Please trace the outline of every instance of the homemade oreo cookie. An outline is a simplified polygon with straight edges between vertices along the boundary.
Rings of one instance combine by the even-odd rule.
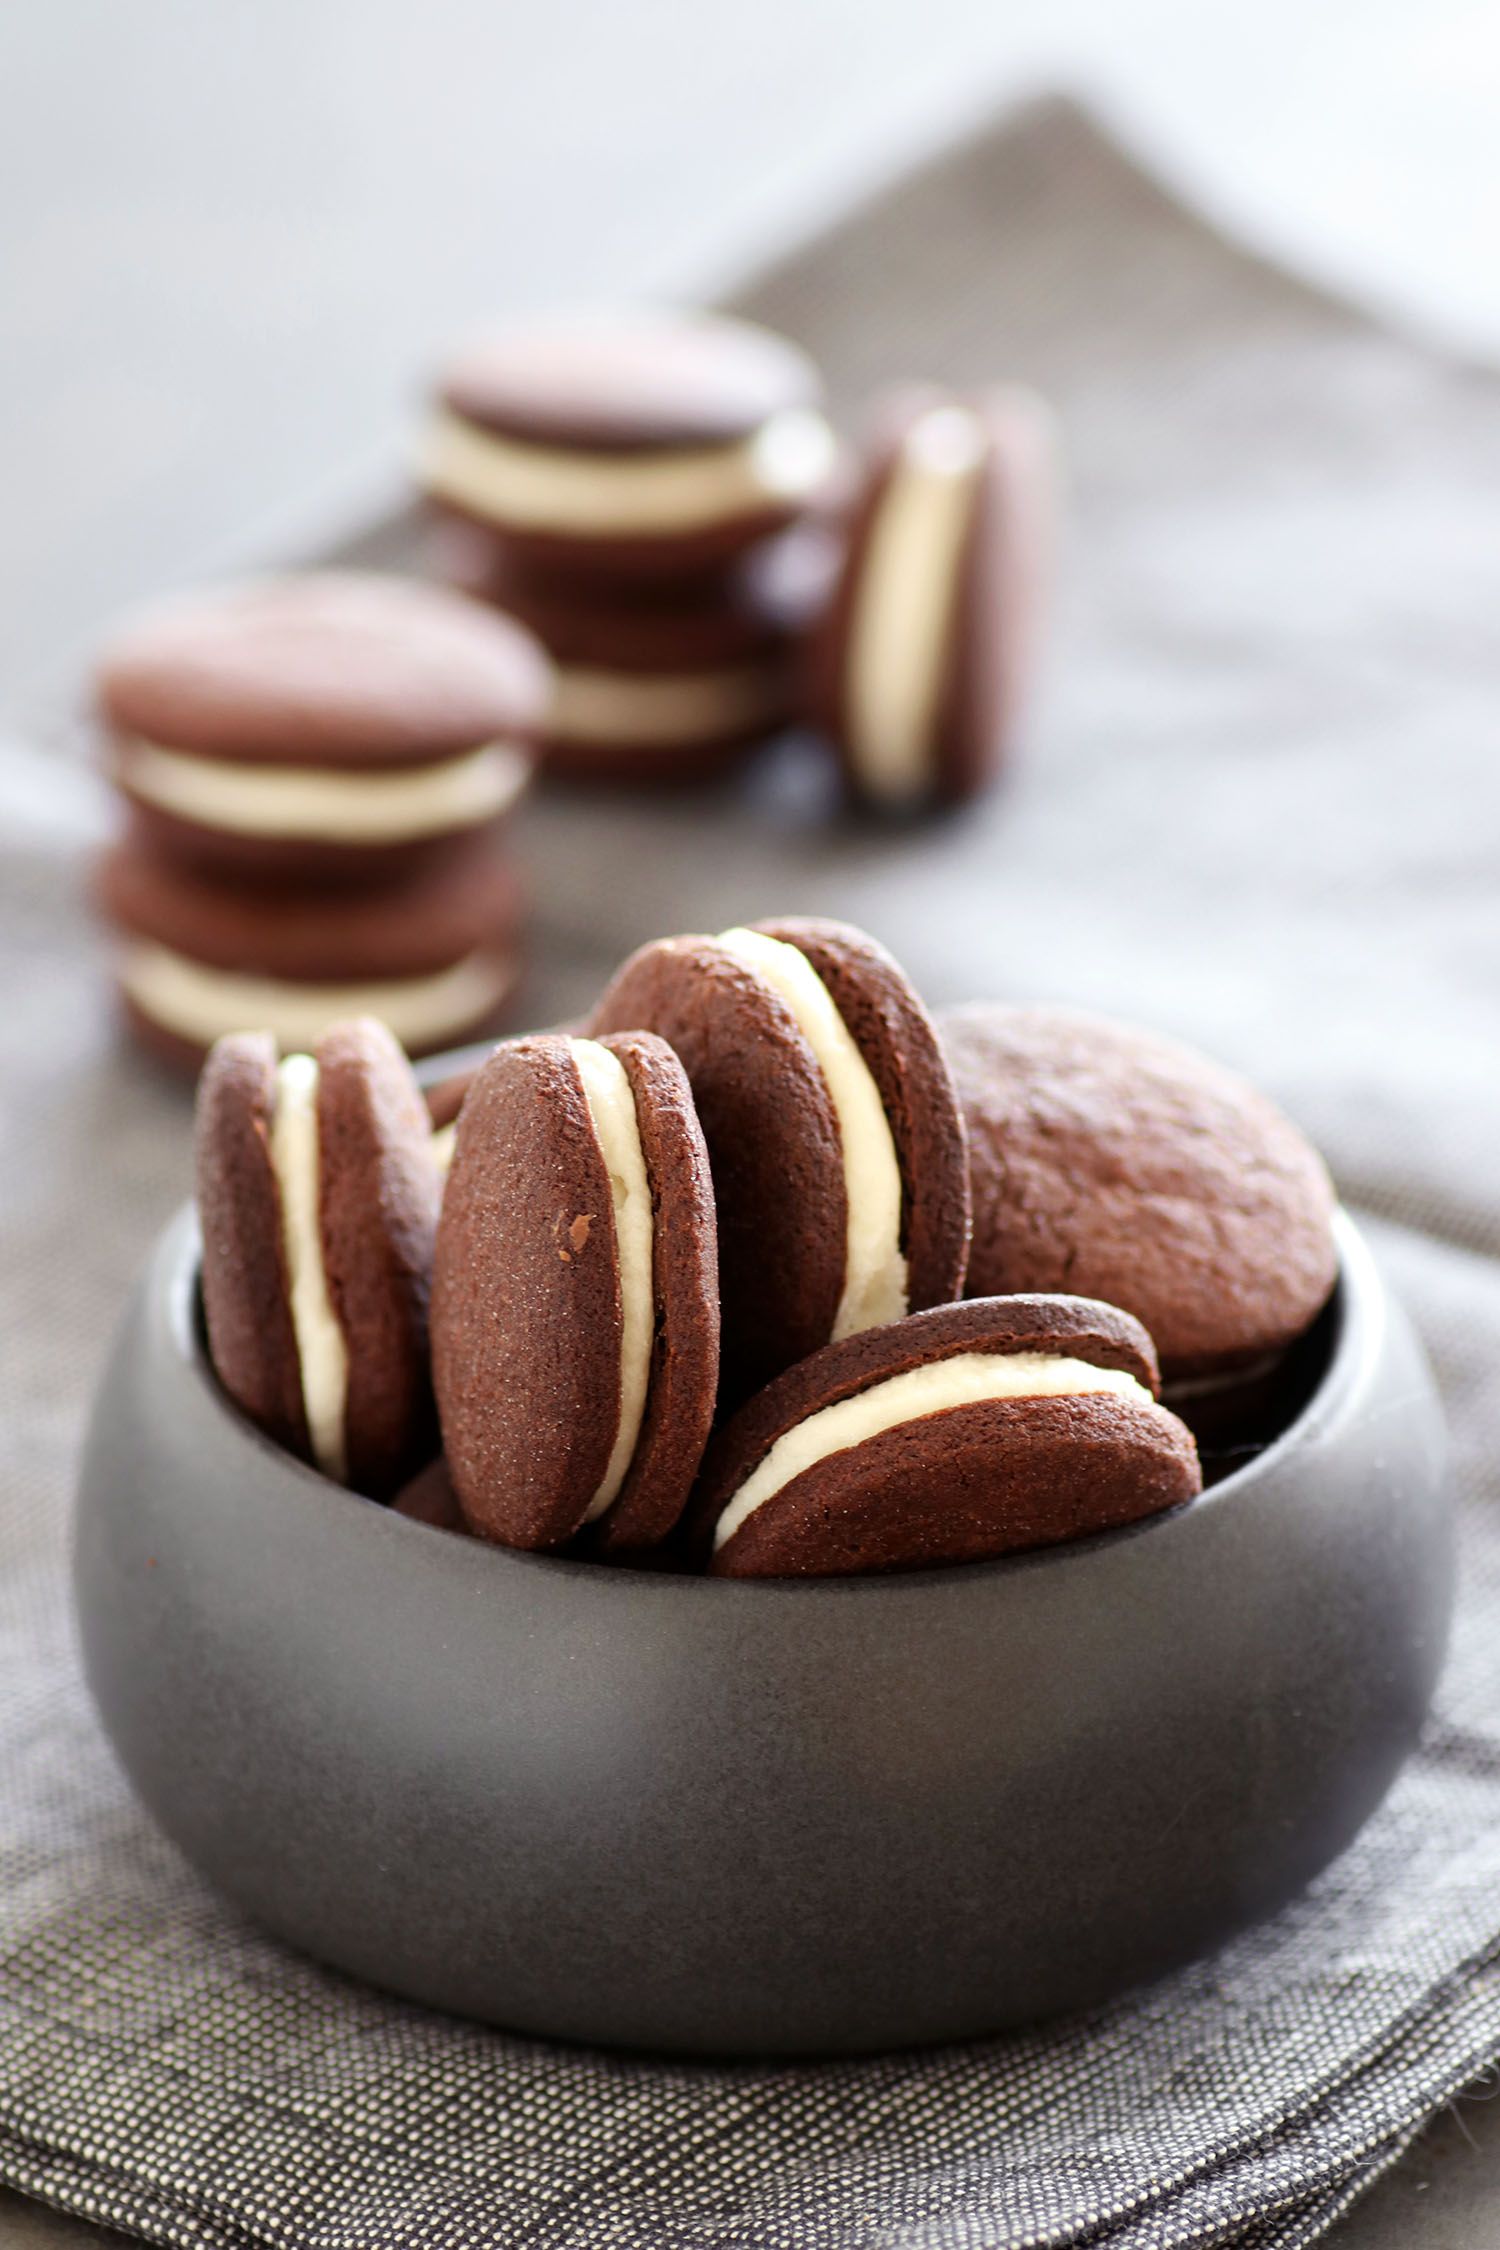
[[[1202,1487],[1196,1452],[1189,1429],[1156,1401],[1157,1369],[1149,1338],[1137,1322],[1113,1307],[1066,1296],[1025,1296],[942,1307],[830,1346],[790,1370],[746,1405],[717,1437],[693,1505],[693,1526],[713,1573],[726,1576],[805,1576],[932,1568],[1058,1543],[1140,1520],[1193,1498]]]
[[[1323,1308],[1336,1280],[1332,1185],[1320,1156],[1296,1126],[1248,1082],[1186,1046],[1132,1026],[1070,1009],[977,1003],[947,1011],[938,1021],[967,1118],[974,1221],[968,1286],[978,1296],[1068,1286],[1122,1305],[1146,1325],[1155,1342],[1170,1396],[1184,1383],[1245,1382],[1266,1372]]]
[[[427,1358],[427,1305],[439,1182],[430,1154],[427,1112],[404,1056],[382,1024],[360,1020],[333,1025],[313,1052],[279,1058],[268,1033],[239,1033],[217,1044],[201,1075],[196,1118],[197,1197],[203,1238],[202,1298],[210,1355],[224,1389],[267,1436],[330,1476],[376,1498],[389,1496],[432,1449],[433,1420]]]
[[[228,1031],[264,1025],[287,1047],[308,1047],[335,1018],[364,1013],[381,1018],[409,1052],[431,1051],[484,1035],[502,1015],[518,980],[522,896],[516,874],[488,836],[455,843],[441,862],[425,865],[375,891],[259,894],[198,875],[134,841],[113,847],[94,870],[95,901],[121,937],[116,976],[132,1027],[148,1047],[179,1067],[194,1070],[213,1041]]]
[[[708,1160],[685,1073],[668,1046],[645,1032],[601,1039],[545,1034],[504,1045],[479,1070],[463,1102],[438,1234],[432,1305],[433,1373],[448,1468],[467,1524],[490,1539],[524,1549],[558,1549],[582,1534],[591,1550],[610,1554],[654,1548],[675,1528],[712,1424],[719,1364],[714,1205]]]
[[[795,520],[823,489],[836,462],[837,446],[821,408],[821,381],[811,361],[791,344],[753,325],[711,314],[640,311],[545,319],[509,330],[460,354],[446,369],[420,445],[419,476],[431,498],[497,532],[532,560],[605,571],[682,571],[723,559]]]
[[[1030,680],[1049,570],[1055,478],[1051,419],[1041,401],[1026,391],[996,388],[967,398],[924,387],[889,398],[879,416],[848,522],[844,562],[833,596],[809,649],[808,680],[812,715],[836,745],[851,794],[883,810],[899,814],[972,798],[993,778],[1010,743]]]
[[[523,628],[449,592],[374,574],[312,573],[211,592],[145,612],[116,636],[99,662],[95,684],[114,777],[147,841],[187,863],[235,877],[303,882],[383,880],[508,815],[526,786],[549,692],[546,658]]]
[[[824,1344],[961,1294],[969,1233],[968,1176],[958,1099],[933,1024],[897,963],[876,942],[846,924],[786,918],[706,937],[678,937],[645,946],[622,965],[588,1021],[594,1036],[640,1027],[667,1039],[686,1069],[708,1147],[718,1211],[724,1395],[733,1401]]]
[[[624,585],[518,568],[505,543],[474,525],[454,521],[436,527],[433,558],[440,573],[467,593],[494,603],[526,624],[555,662],[554,690],[541,746],[547,767],[568,777],[628,784],[689,781],[722,769],[791,720],[797,697],[795,651],[827,583],[827,535],[808,527],[763,543],[728,568],[692,580]]]

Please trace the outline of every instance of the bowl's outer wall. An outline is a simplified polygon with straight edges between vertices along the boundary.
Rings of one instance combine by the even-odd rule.
[[[165,1237],[124,1325],[96,1410],[81,1483],[75,1568],[87,1670],[105,1725],[142,1798],[193,1863],[255,1916],[312,1955],[417,1999],[531,2033],[702,2054],[855,2051],[990,2032],[1107,1996],[1194,1954],[1282,1904],[1344,1846],[1383,1795],[1419,1729],[1445,1643],[1452,1569],[1441,1416],[1422,1353],[1349,1231],[1334,1359],[1313,1406],[1279,1446],[1187,1510],[1131,1532],[1009,1563],[880,1579],[783,1583],[675,1579],[516,1555],[409,1523],[316,1479],[249,1432],[205,1379],[195,1340],[196,1232],[185,1214]]]

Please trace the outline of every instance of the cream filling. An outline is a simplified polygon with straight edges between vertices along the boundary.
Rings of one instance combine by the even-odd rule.
[[[901,1248],[902,1184],[895,1143],[881,1096],[866,1062],[827,989],[808,959],[794,946],[740,927],[723,932],[715,942],[771,985],[791,1011],[814,1054],[828,1088],[841,1143],[847,1213],[844,1284],[831,1336],[835,1340],[903,1317],[908,1310],[908,1270]]]
[[[441,1174],[446,1175],[451,1168],[456,1140],[456,1120],[446,1126],[435,1131],[431,1136],[430,1151],[433,1162]]]
[[[586,1512],[585,1521],[596,1521],[617,1497],[637,1448],[646,1403],[655,1326],[654,1233],[651,1192],[640,1137],[634,1096],[625,1070],[615,1053],[593,1040],[572,1038],[567,1042],[580,1074],[592,1124],[609,1174],[622,1311],[619,1420],[613,1448],[602,1480]]]
[[[141,941],[126,946],[118,972],[124,994],[155,1024],[193,1043],[207,1045],[228,1031],[268,1028],[285,1048],[311,1047],[331,1021],[362,1013],[379,1017],[405,1047],[439,1041],[466,1028],[496,1007],[514,982],[514,963],[508,956],[480,951],[437,973],[408,979],[348,984],[297,983],[223,971],[199,964],[157,944]]]
[[[525,783],[531,763],[520,749],[497,741],[438,764],[397,773],[350,772],[286,766],[260,767],[201,758],[134,737],[118,745],[117,770],[121,785],[133,796],[170,814],[200,826],[254,836],[353,844],[397,842],[474,826],[499,815],[515,801]]]
[[[901,1424],[967,1405],[1014,1398],[1111,1394],[1142,1404],[1153,1404],[1149,1391],[1132,1375],[1065,1356],[1040,1353],[989,1354],[970,1352],[913,1368],[815,1412],[779,1437],[720,1514],[714,1537],[715,1551],[724,1546],[758,1509],[802,1473],[835,1454],[854,1448]]]
[[[568,666],[557,670],[547,733],[558,741],[609,744],[685,744],[779,719],[786,709],[786,683],[774,668],[758,667],[679,675],[640,676],[602,669]]]
[[[318,1064],[309,1053],[287,1055],[277,1068],[268,1148],[279,1196],[290,1311],[299,1362],[302,1397],[314,1459],[324,1473],[342,1483],[347,1475],[346,1428],[349,1351],[331,1300],[322,1250],[319,1189]]]
[[[444,408],[429,422],[420,446],[419,472],[428,490],[475,514],[520,529],[610,537],[685,532],[755,513],[769,503],[797,503],[811,496],[828,477],[836,457],[836,440],[822,414],[799,407],[773,415],[752,436],[729,444],[628,454],[541,447],[501,437]]]
[[[976,413],[950,404],[921,415],[908,430],[870,528],[849,631],[845,696],[849,746],[858,774],[871,795],[890,804],[906,804],[922,794],[928,784],[949,629],[975,493],[985,458],[985,431]]]

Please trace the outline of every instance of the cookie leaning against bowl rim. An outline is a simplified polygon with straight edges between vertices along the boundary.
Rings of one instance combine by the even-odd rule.
[[[672,1531],[684,1506],[711,1427],[718,1374],[718,1302],[714,1204],[707,1156],[684,1071],[662,1040],[637,1031],[604,1040],[545,1033],[505,1044],[479,1070],[462,1103],[438,1232],[432,1303],[433,1372],[447,1465],[467,1523],[483,1535],[516,1548],[557,1549],[583,1534],[589,1550],[610,1553],[653,1548]]]
[[[311,572],[217,589],[157,605],[123,624],[97,660],[95,687],[113,777],[155,845],[209,871],[302,881],[382,880],[475,830],[504,821],[524,792],[550,691],[550,670],[539,646],[520,625],[450,591],[373,573]]]
[[[1072,1008],[973,1003],[944,1012],[937,1021],[965,1110],[974,1211],[969,1287],[980,1294],[1074,1286],[1123,1305],[1148,1325],[1170,1394],[1182,1383],[1263,1375],[1317,1316],[1336,1283],[1335,1193],[1323,1160],[1300,1129],[1250,1083],[1200,1052],[1140,1027]]]
[[[197,1194],[202,1236],[201,1289],[210,1357],[223,1389],[268,1437],[333,1478],[373,1497],[388,1497],[432,1449],[434,1424],[427,1356],[427,1309],[440,1180],[430,1156],[427,1110],[402,1051],[381,1023],[357,1019],[331,1026],[312,1052],[279,1056],[269,1033],[236,1033],[216,1043],[199,1082],[195,1131]]]
[[[914,386],[887,398],[878,414],[846,530],[843,564],[821,621],[809,641],[806,669],[812,714],[836,745],[851,794],[895,814],[971,799],[995,777],[1013,737],[1029,688],[1050,569],[1056,485],[1054,422],[1043,400],[1016,386],[963,395]]]
[[[264,1024],[288,1047],[309,1046],[329,1022],[358,1013],[385,1020],[410,1053],[434,1051],[480,1038],[503,1018],[519,980],[524,898],[516,868],[487,833],[455,844],[443,861],[419,867],[377,891],[251,892],[184,868],[132,837],[106,852],[93,870],[93,901],[120,937],[116,974],[128,1021],[143,1044],[176,1068],[195,1071],[213,1040],[227,1031]]]
[[[939,1567],[1062,1542],[1141,1520],[1195,1497],[1202,1481],[1191,1432],[1157,1400],[1157,1368],[1149,1337],[1139,1323],[1113,1307],[1078,1298],[1030,1296],[943,1306],[830,1346],[786,1372],[727,1423],[714,1442],[691,1511],[691,1531],[713,1574],[728,1576],[832,1575]]]
[[[724,559],[795,520],[826,486],[837,461],[837,444],[822,410],[822,381],[807,354],[763,328],[718,314],[639,310],[544,318],[513,327],[458,353],[445,369],[419,446],[418,477],[432,500],[501,533],[528,557],[620,572],[685,571]]]
[[[723,1382],[726,1399],[736,1400],[830,1340],[954,1298],[962,1292],[969,1232],[968,1170],[956,1092],[931,1019],[898,964],[876,941],[851,926],[821,918],[770,919],[712,937],[679,937],[644,946],[620,967],[588,1021],[596,1035],[638,1025],[663,1036],[683,1060],[708,1145],[719,1217]]]
[[[493,601],[531,630],[554,663],[554,689],[539,749],[547,770],[570,778],[627,785],[690,782],[724,770],[791,721],[798,702],[798,656],[804,631],[825,600],[834,547],[826,527],[804,525],[764,542],[723,570],[687,583],[645,580],[631,586],[521,567],[504,541],[474,525],[451,520],[436,527],[431,548],[437,570],[473,597]]]

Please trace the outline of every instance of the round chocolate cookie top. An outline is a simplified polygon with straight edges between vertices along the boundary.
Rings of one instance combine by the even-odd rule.
[[[691,1539],[716,1574],[735,1576],[833,1574],[930,1567],[1049,1544],[1136,1520],[1193,1497],[1202,1486],[1195,1448],[1187,1428],[1156,1402],[1157,1368],[1148,1335],[1119,1309],[1073,1297],[1021,1296],[940,1307],[830,1346],[788,1370],[724,1426],[709,1453],[691,1511]]]
[[[1333,1190],[1323,1163],[1303,1134],[1266,1098],[1233,1072],[1173,1041],[1122,1023],[1067,1009],[977,1003],[948,1011],[938,1020],[966,1115],[974,1219],[968,1286],[976,1295],[1073,1287],[1121,1304],[1145,1322],[1169,1377],[1233,1369],[1286,1347],[1314,1320],[1334,1285]]]
[[[668,1536],[681,1512],[709,1434],[717,1382],[718,1338],[715,1226],[708,1162],[682,1067],[662,1041],[640,1034],[600,1041],[546,1033],[501,1047],[476,1074],[462,1105],[437,1244],[433,1308],[433,1367],[446,1455],[465,1520],[485,1536],[518,1548],[557,1548],[585,1532],[588,1545],[613,1550],[648,1548]]]
[[[837,746],[852,793],[897,813],[971,798],[993,778],[1008,747],[1030,678],[1049,569],[1056,482],[1051,418],[1039,399],[1018,389],[992,389],[969,397],[913,385],[884,398],[874,419],[863,472],[849,510],[843,566],[808,652],[809,695],[816,716]]]
[[[694,449],[724,445],[749,437],[777,413],[818,405],[823,389],[812,360],[791,343],[756,325],[708,313],[637,310],[544,318],[503,331],[458,353],[439,384],[441,401],[454,413],[489,431],[530,444],[565,450],[624,452]]]
[[[167,748],[238,762],[357,770],[433,764],[494,741],[529,741],[543,722],[550,672],[538,645],[521,626],[455,593],[377,574],[329,573],[295,575],[196,595],[144,612],[107,646],[96,669],[97,696],[104,722],[117,733]]]
[[[641,1025],[665,1038],[683,1060],[707,1141],[718,1207],[725,1394],[735,1400],[832,1338],[959,1295],[969,1236],[967,1175],[957,1098],[934,1027],[898,964],[874,941],[846,924],[792,917],[709,937],[674,938],[643,947],[620,968],[590,1019],[596,1034]]]
[[[196,1125],[197,1190],[203,1238],[202,1293],[211,1360],[225,1389],[265,1434],[338,1480],[377,1498],[395,1491],[433,1446],[433,1418],[427,1366],[427,1305],[440,1181],[430,1155],[427,1111],[404,1055],[382,1025],[366,1018],[332,1025],[312,1054],[279,1059],[268,1034],[238,1033],[216,1043],[200,1080]]]
[[[473,952],[515,943],[523,916],[523,890],[511,861],[481,838],[457,843],[441,862],[426,865],[374,892],[263,893],[218,883],[131,839],[109,848],[94,869],[93,892],[98,907],[118,930],[224,972],[303,981],[353,984],[417,976],[443,968]]]

